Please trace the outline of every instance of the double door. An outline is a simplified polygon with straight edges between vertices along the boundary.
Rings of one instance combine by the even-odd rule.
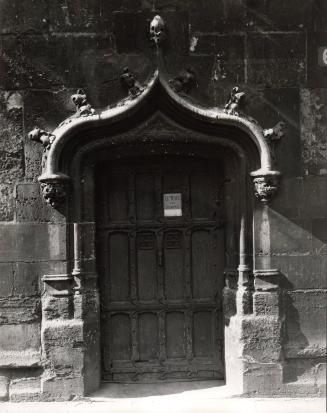
[[[163,161],[142,159],[138,161],[118,162],[111,161],[97,169],[97,257],[100,282],[102,355],[103,359],[102,377],[104,381],[147,382],[169,380],[220,379],[224,377],[223,358],[222,298],[224,258],[224,238],[222,220],[222,175],[213,161],[169,159]]]

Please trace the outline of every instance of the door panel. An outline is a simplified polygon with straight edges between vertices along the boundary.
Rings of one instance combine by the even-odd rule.
[[[184,297],[184,256],[183,233],[179,231],[167,231],[164,236],[164,279],[165,297],[169,300],[175,300],[177,299],[182,300]]]
[[[100,275],[101,314],[103,369],[103,381],[126,381],[185,380],[223,378],[224,373],[222,356],[223,338],[222,333],[221,296],[223,285],[224,251],[224,238],[221,213],[217,200],[221,195],[221,172],[214,162],[196,160],[173,160],[157,161],[144,161],[115,162],[99,167],[97,177],[97,195],[98,215],[97,235],[100,242],[97,252],[98,271]]]
[[[127,233],[112,233],[109,235],[108,250],[108,255],[109,261],[108,270],[110,271],[109,284],[109,293],[111,302],[128,300],[130,295],[129,264],[129,241]]]
[[[138,220],[153,220],[155,216],[155,176],[149,172],[150,173],[138,174],[136,175],[135,184],[136,184],[135,189],[136,207]]]
[[[180,311],[179,312],[168,312],[166,316],[166,350],[167,358],[173,358],[171,359],[180,358],[185,358],[186,354],[186,346],[185,339],[186,335],[185,328],[185,318],[184,313]]]
[[[212,299],[216,294],[216,283],[217,277],[215,265],[215,258],[212,250],[213,248],[214,238],[210,230],[197,230],[192,233],[192,273],[193,297],[197,299]]]
[[[138,323],[138,327],[139,335],[138,339],[139,345],[139,361],[149,361],[158,359],[159,355],[159,346],[158,323],[158,319],[156,313],[143,313],[139,314]]]
[[[128,314],[124,314],[118,313],[111,316],[109,329],[115,332],[115,335],[109,332],[110,336],[110,358],[113,360],[129,360],[131,356],[131,330],[130,319]]]
[[[137,269],[138,291],[138,299],[144,301],[155,300],[157,293],[157,284],[156,280],[157,264],[157,254],[156,241],[155,234],[150,232],[142,232],[137,235]]]

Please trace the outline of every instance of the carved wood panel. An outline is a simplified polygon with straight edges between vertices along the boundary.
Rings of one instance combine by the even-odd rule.
[[[224,378],[223,357],[222,298],[224,258],[224,240],[221,205],[217,200],[222,198],[222,176],[217,166],[209,161],[183,161],[172,160],[163,162],[113,162],[98,169],[97,180],[97,196],[98,216],[97,225],[98,247],[97,256],[100,279],[103,373],[103,381],[133,381],[182,380]],[[180,211],[181,215],[165,216],[165,207]],[[170,196],[165,198],[164,194],[182,194],[176,197]]]

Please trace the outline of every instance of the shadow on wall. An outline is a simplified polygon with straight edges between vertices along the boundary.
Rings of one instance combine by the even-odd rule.
[[[309,216],[316,216],[317,210],[290,219],[270,208],[269,213],[270,220],[271,262],[271,267],[280,269],[281,273],[280,284],[282,296],[282,309],[284,317],[283,338],[283,348],[286,361],[284,369],[284,382],[286,383],[298,381],[305,377],[309,378],[313,366],[321,361],[321,355],[325,352],[326,344],[326,314],[325,310],[326,286],[325,270],[327,261],[326,248],[326,240],[323,229],[327,222],[326,218],[313,218]],[[316,221],[322,224],[317,228]],[[304,202],[310,203],[310,199]]]

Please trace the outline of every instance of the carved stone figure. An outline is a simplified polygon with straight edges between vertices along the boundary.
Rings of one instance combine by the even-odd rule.
[[[255,189],[255,194],[256,198],[265,204],[269,202],[277,191],[278,187],[278,176],[267,176],[261,175],[263,176],[258,176],[253,178],[253,181]]]
[[[150,24],[150,39],[155,45],[159,45],[160,44],[166,39],[165,26],[164,20],[158,15],[156,15],[153,19]]]
[[[55,135],[52,134],[37,127],[35,127],[32,131],[28,133],[28,136],[30,140],[37,142],[42,144],[45,150],[46,150],[50,149],[51,145],[55,139]]]
[[[273,127],[269,129],[265,129],[263,132],[264,136],[265,137],[270,148],[271,155],[273,160],[275,161],[276,159],[276,149],[277,145],[281,139],[286,134],[284,133],[285,123],[281,121],[280,121]]]
[[[93,115],[95,112],[95,110],[88,101],[85,93],[82,89],[78,89],[76,93],[71,96],[71,101],[75,104],[76,108],[76,113],[74,117],[84,116]]]
[[[46,203],[50,205],[55,208],[59,207],[64,201],[66,197],[67,189],[67,184],[64,182],[43,182],[42,181],[41,186],[42,195]]]
[[[239,86],[238,88],[237,86],[233,88],[231,92],[229,101],[227,103],[224,108],[224,112],[231,115],[239,116],[239,110],[241,107],[243,103],[245,95],[245,93],[240,91]]]
[[[131,72],[130,72],[128,67],[125,67],[120,77],[120,80],[122,85],[124,89],[126,89],[131,97],[135,97],[141,94],[144,89],[142,86]]]
[[[170,79],[169,82],[170,85],[176,93],[188,93],[193,87],[198,86],[197,79],[196,81],[195,73],[191,68],[187,68],[187,69],[183,71],[177,76],[173,79]]]

